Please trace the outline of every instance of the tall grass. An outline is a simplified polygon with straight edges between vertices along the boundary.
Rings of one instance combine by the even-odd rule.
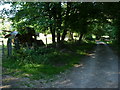
[[[24,48],[20,50],[16,53],[15,51],[13,55],[13,56],[10,57],[3,60],[3,67],[6,68],[6,71],[2,73],[5,74],[9,74],[22,77],[28,77],[32,79],[48,78],[53,77],[55,75],[61,73],[59,72],[64,72],[65,70],[70,68],[71,67],[75,64],[80,62],[82,56],[87,54],[87,51],[90,51],[95,45],[96,44],[88,43],[84,43],[80,45],[79,45],[76,43],[66,43],[63,45],[65,45],[64,49],[48,48],[38,48],[37,50],[33,50],[27,49]]]

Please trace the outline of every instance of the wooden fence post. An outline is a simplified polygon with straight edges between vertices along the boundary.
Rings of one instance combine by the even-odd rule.
[[[47,34],[44,34],[46,41],[46,48],[47,46]]]
[[[8,38],[7,42],[7,46],[8,56],[12,55],[12,39]]]
[[[2,59],[4,56],[4,42],[2,40]]]

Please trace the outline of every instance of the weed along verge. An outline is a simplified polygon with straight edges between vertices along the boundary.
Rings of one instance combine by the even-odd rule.
[[[56,79],[60,78],[59,75],[66,72],[68,70],[76,64],[80,63],[81,57],[87,55],[88,51],[89,51],[96,45],[92,43],[90,44],[86,44],[82,45],[82,43],[80,46],[75,43],[66,43],[66,45],[67,47],[63,49],[51,48],[40,48],[36,50],[28,49],[22,49],[16,53],[17,52],[13,52],[13,55],[7,58],[4,58],[7,60],[3,60],[3,69],[4,67],[3,74],[4,79],[7,75],[8,77],[10,76],[16,78],[17,78],[18,82],[20,80],[25,83],[26,82],[25,86],[29,87],[33,87],[31,86],[35,83],[30,83],[33,81],[38,82],[36,81],[41,81],[42,84],[44,84],[48,82],[50,82]],[[27,81],[31,84],[32,85],[28,85]],[[3,80],[4,84],[8,84]],[[12,82],[8,80],[7,82],[9,83]],[[20,86],[22,85],[17,85]]]

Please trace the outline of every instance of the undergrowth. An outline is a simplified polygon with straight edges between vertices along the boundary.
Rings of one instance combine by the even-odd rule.
[[[79,63],[82,56],[86,55],[88,50],[89,51],[93,49],[92,48],[96,45],[92,43],[84,43],[80,44],[76,43],[65,43],[64,46],[64,48],[60,49],[52,48],[48,48],[42,47],[35,50],[31,49],[32,50],[23,48],[16,53],[15,51],[12,56],[3,60],[3,67],[7,70],[2,74],[12,75],[18,77],[28,77],[32,79],[51,78],[55,75],[65,71],[65,70],[70,68],[71,67],[75,64]]]

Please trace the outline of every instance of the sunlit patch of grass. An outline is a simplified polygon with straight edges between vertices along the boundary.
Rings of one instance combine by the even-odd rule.
[[[62,52],[59,50],[58,50],[51,48],[41,48],[35,51],[33,50],[27,50],[21,51],[18,53],[14,53],[14,55],[8,58],[5,59],[7,60],[3,60],[3,67],[7,68],[7,70],[2,74],[10,74],[14,76],[21,77],[28,77],[32,79],[43,79],[55,77],[53,76],[60,73],[60,72],[64,72],[65,70],[70,68],[74,66],[74,65],[79,63],[82,56],[83,56],[87,54],[87,51],[91,50],[92,47],[94,47],[94,44],[88,44],[80,45],[74,44],[70,43],[72,44],[67,44],[66,50],[71,51],[69,52]]]
[[[44,67],[44,65],[42,64],[26,64],[22,67],[27,68],[34,68],[32,67],[36,68],[40,67]]]
[[[83,51],[79,50],[77,50],[77,53],[81,55],[87,55],[87,53]]]
[[[35,79],[46,78],[52,77],[52,76],[60,73],[61,72],[65,71],[65,70],[67,66],[57,67],[56,66],[44,65],[43,67],[39,66],[41,67],[37,67],[31,66],[33,67],[22,68],[22,69],[25,73],[24,72],[23,76],[30,77],[31,79]]]
[[[9,65],[12,64],[14,62],[8,61],[5,63],[4,61],[4,68],[6,65],[8,69],[9,68],[4,74],[10,74],[14,76],[21,77],[19,76],[24,77],[28,77],[32,79],[37,79],[44,78],[48,77],[46,78],[53,77],[55,75],[61,73],[59,72],[64,72],[64,71],[74,65],[72,64],[75,63],[76,63],[80,61],[80,56],[74,56],[74,57],[70,55],[66,54],[65,55],[59,56],[55,58],[53,58],[53,61],[55,62],[55,61],[57,62],[56,65],[52,65],[38,64],[34,64],[28,63],[21,65],[17,66],[18,64],[19,63],[14,63],[15,64],[11,66]],[[15,71],[20,71],[18,72]],[[54,63],[52,63],[54,64],[56,64]]]
[[[107,44],[112,44],[114,42],[110,41],[107,41],[103,40],[103,42],[105,42]]]

